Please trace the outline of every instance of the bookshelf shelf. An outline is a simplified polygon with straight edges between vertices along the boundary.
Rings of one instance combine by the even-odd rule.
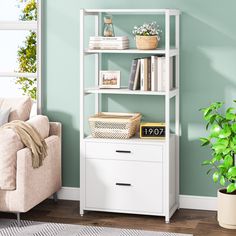
[[[115,143],[132,144],[132,143],[139,144],[157,144],[164,144],[165,142],[165,140],[163,139],[142,139],[137,135],[129,139],[103,139],[102,141],[108,143]],[[93,136],[88,136],[83,139],[87,141],[85,142],[101,142],[101,140],[101,139],[91,137]],[[174,139],[174,135],[170,135],[173,137]]]
[[[144,14],[165,14],[175,15],[179,15],[181,14],[180,10],[176,9],[84,9],[84,14],[87,15],[92,15],[101,13],[112,14],[117,14],[121,15],[128,14],[130,15],[131,14],[139,15]]]
[[[179,29],[180,11],[176,9],[80,9],[80,16],[80,128],[80,214],[83,215],[85,211],[94,210],[99,211],[142,214],[160,216],[165,216],[165,223],[169,223],[171,217],[179,206],[179,142],[180,130],[179,107]],[[137,136],[127,139],[110,139],[94,138],[88,135],[85,131],[85,127],[89,120],[84,118],[88,115],[87,102],[94,98],[94,113],[102,112],[102,102],[108,98],[104,94],[117,95],[135,95],[140,97],[132,101],[136,103],[140,99],[144,99],[144,96],[154,96],[149,99],[156,99],[163,95],[164,107],[165,139],[142,139]],[[139,50],[135,48],[131,48],[122,50],[99,50],[101,49],[92,50],[85,47],[91,46],[90,42],[85,42],[85,38],[96,37],[100,35],[102,18],[104,14],[121,15],[125,17],[141,15],[149,15],[156,16],[163,15],[165,19],[165,32],[163,37],[165,48],[158,48],[154,50]],[[159,85],[151,87],[152,89],[161,88],[167,88],[162,92],[152,91],[130,90],[126,87],[122,87],[119,89],[99,89],[99,75],[104,66],[103,60],[106,58],[103,54],[122,54],[118,57],[126,57],[128,54],[134,57],[147,57],[154,58],[153,55],[157,56],[164,56],[164,62],[160,64],[161,71],[157,66],[157,72],[160,72],[164,82],[158,88]],[[89,35],[84,24],[87,19],[91,22],[91,18],[94,18],[94,35]],[[174,109],[174,131],[172,134],[171,113]],[[86,80],[91,77],[91,71],[88,70],[94,70],[93,83]],[[157,106],[153,106],[149,108],[150,113],[155,110],[159,111]],[[171,47],[172,40],[169,38],[174,35],[174,46]],[[107,127],[100,131],[101,132],[107,132]],[[84,97],[93,93],[93,96],[86,98]],[[175,89],[169,90],[174,83]],[[157,117],[153,117],[153,121],[157,121]],[[172,28],[175,34],[171,33]],[[176,19],[171,21],[171,17]],[[129,64],[133,65],[132,60]]]
[[[117,54],[148,54],[163,55],[167,54],[168,51],[164,49],[148,50],[129,49],[121,50],[95,50],[85,49],[84,52],[86,54],[100,54],[104,53]],[[174,48],[169,50],[169,54],[171,57],[174,56],[178,55],[178,49]]]
[[[151,96],[149,95],[156,96],[165,96],[168,94],[170,98],[171,98],[177,95],[178,93],[178,89],[174,89],[168,92],[147,91],[135,90],[129,90],[128,88],[112,89],[106,89],[92,88],[88,88],[84,90],[85,95],[86,94],[109,94],[132,95],[144,95]]]

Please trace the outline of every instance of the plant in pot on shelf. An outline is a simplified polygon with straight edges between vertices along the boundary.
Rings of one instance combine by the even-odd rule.
[[[218,182],[224,187],[218,190],[218,219],[220,226],[230,229],[236,229],[236,168],[235,164],[236,144],[236,108],[230,107],[224,112],[222,108],[223,104],[222,102],[214,102],[209,107],[201,109],[204,118],[207,123],[206,128],[209,132],[209,136],[200,139],[202,143],[202,146],[209,146],[212,152],[212,156],[207,160],[206,160],[201,164],[209,166],[208,174],[212,174],[213,181],[216,183]]]
[[[132,32],[135,37],[136,42],[136,46],[138,49],[147,50],[156,49],[158,45],[158,43],[160,39],[161,30],[159,25],[155,22],[148,23],[150,24],[145,23],[141,26],[134,26],[133,30]]]

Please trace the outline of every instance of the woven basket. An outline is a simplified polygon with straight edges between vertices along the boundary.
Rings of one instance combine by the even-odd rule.
[[[136,35],[135,39],[136,41],[136,47],[139,49],[143,50],[147,50],[156,49],[158,45],[158,40],[157,36],[144,36]]]
[[[93,137],[98,138],[124,139],[127,139],[132,137],[138,131],[141,119],[141,114],[139,113],[116,113],[102,112],[104,113],[99,113],[89,118],[89,122],[91,131]]]

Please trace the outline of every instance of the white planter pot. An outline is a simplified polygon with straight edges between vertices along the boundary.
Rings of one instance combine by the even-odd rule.
[[[221,227],[229,229],[236,229],[236,194],[227,194],[225,189],[219,189],[218,192],[218,200],[217,198],[218,204],[218,216],[217,216],[219,224]]]

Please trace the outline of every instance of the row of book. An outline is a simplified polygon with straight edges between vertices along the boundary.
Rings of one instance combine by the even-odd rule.
[[[132,62],[129,80],[129,84],[128,88],[131,90],[154,91],[160,91],[158,92],[166,91],[166,82],[167,84],[166,77],[166,58],[163,56],[150,56],[152,57],[139,58],[133,59]],[[173,59],[171,56],[170,60],[169,75],[169,90],[173,89]]]
[[[95,36],[91,36],[89,42],[89,49],[95,50],[93,49],[106,50],[121,50],[128,49],[129,47],[129,41],[128,36],[110,37]]]

